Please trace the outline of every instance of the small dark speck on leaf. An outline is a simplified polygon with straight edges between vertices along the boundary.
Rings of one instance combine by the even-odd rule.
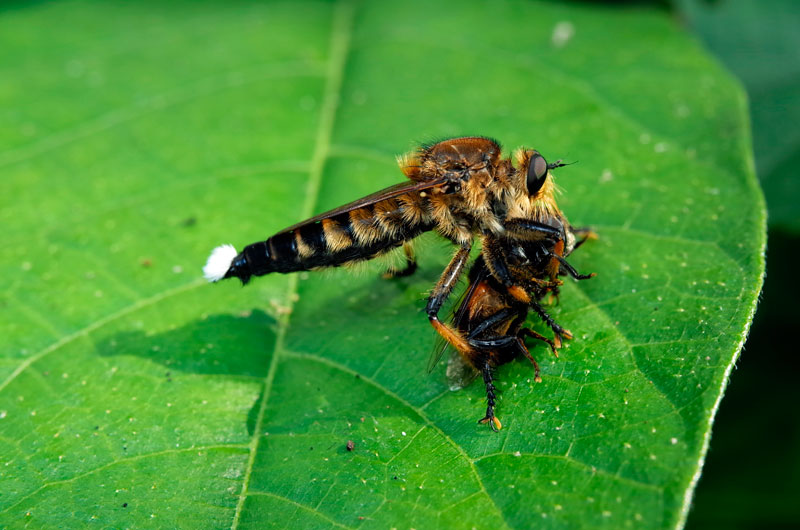
[[[128,505],[128,503],[123,503],[122,506],[124,508],[126,508]]]
[[[360,374],[355,374],[355,377],[356,379],[360,379],[360,377],[361,379]]]
[[[348,440],[346,446],[347,451],[351,451],[350,452],[354,450],[355,446],[354,442],[352,440]]]
[[[398,480],[398,477],[397,476],[393,476],[392,479],[394,480]]]
[[[194,226],[197,222],[197,218],[192,216],[193,217],[188,217],[181,221],[181,225],[185,227],[189,227]]]
[[[313,450],[314,449],[312,445],[309,449],[309,450]]]

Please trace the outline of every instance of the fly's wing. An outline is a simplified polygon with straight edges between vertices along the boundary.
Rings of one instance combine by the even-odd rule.
[[[420,192],[440,186],[449,182],[445,177],[440,179],[418,182],[409,181],[399,183],[356,200],[352,202],[320,214],[291,226],[280,231],[279,233],[283,233],[290,232],[301,226],[328,219],[337,215],[348,212],[385,200],[413,192]]]

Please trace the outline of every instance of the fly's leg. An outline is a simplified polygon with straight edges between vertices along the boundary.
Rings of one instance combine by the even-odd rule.
[[[459,351],[466,352],[471,350],[466,340],[455,330],[451,326],[441,322],[438,317],[438,313],[447,298],[455,287],[469,257],[471,246],[471,242],[462,245],[456,252],[434,288],[429,298],[426,309],[430,323],[442,337]]]
[[[573,335],[570,331],[563,328],[557,323],[553,319],[541,306],[537,301],[531,301],[529,305],[553,331],[555,335],[553,343],[556,349],[562,347],[562,339],[572,339]]]
[[[512,219],[504,222],[504,228],[515,236],[528,241],[535,241],[548,240],[556,242],[565,238],[562,231],[549,225],[528,219]]]
[[[391,268],[383,274],[383,279],[388,279],[400,277],[406,277],[412,275],[417,270],[418,266],[412,245],[404,242],[403,249],[406,260],[406,264],[404,268],[401,269]]]
[[[487,399],[487,408],[485,417],[478,421],[481,423],[489,423],[489,424],[493,431],[497,432],[503,427],[500,421],[494,414],[494,409],[496,402],[496,398],[495,389],[492,378],[491,368],[487,362],[482,367],[481,371],[486,389]]]
[[[578,239],[573,248],[573,251],[590,239],[594,240],[598,239],[598,234],[588,227],[582,227],[580,228],[570,228],[571,232]]]

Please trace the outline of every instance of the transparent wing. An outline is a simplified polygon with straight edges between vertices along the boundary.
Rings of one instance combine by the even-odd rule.
[[[446,372],[450,391],[456,391],[467,386],[477,377],[478,373],[471,365],[464,361],[462,357],[459,353],[454,351],[449,357]]]

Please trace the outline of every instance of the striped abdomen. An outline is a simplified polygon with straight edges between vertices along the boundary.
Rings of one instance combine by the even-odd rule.
[[[245,283],[253,276],[260,276],[274,272],[287,273],[325,267],[334,267],[373,258],[391,250],[433,228],[434,224],[427,213],[427,200],[416,191],[401,196],[380,201],[347,211],[334,211],[325,216],[312,219],[276,234],[264,241],[248,245],[234,259],[225,277],[238,277]]]

